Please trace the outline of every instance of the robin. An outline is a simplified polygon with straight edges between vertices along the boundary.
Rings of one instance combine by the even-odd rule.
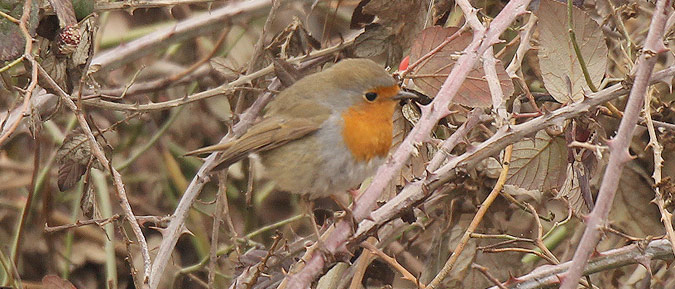
[[[391,147],[393,130],[392,116],[397,105],[402,99],[416,98],[415,94],[402,91],[392,76],[376,63],[367,59],[346,59],[322,71],[305,77],[284,90],[269,104],[263,118],[238,139],[231,142],[202,148],[188,153],[192,155],[223,151],[220,167],[226,167],[254,152],[259,153],[264,169],[264,174],[276,183],[276,188],[312,199],[346,191],[357,186],[383,163]]]

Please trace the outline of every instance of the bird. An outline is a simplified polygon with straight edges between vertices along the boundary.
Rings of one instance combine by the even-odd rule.
[[[348,192],[374,173],[385,160],[392,146],[393,130],[393,114],[400,100],[416,98],[416,94],[402,90],[395,79],[381,66],[369,59],[354,58],[343,60],[319,72],[306,76],[280,92],[268,105],[262,119],[251,127],[239,138],[227,143],[212,145],[189,152],[185,155],[197,155],[219,151],[223,153],[218,167],[226,167],[256,152],[260,156],[265,176],[273,181],[277,189],[300,195],[309,199],[331,196],[341,192]]]

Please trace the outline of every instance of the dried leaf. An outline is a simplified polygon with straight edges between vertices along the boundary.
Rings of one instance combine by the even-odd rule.
[[[75,162],[67,160],[62,162],[59,167],[58,174],[58,186],[60,191],[66,191],[73,187],[80,179],[82,175],[86,172],[86,165],[82,165]]]
[[[536,12],[538,19],[540,49],[538,51],[539,62],[545,87],[548,91],[558,102],[565,103],[570,101],[568,79],[571,84],[571,99],[576,102],[583,99],[584,91],[590,91],[584,78],[581,67],[568,34],[567,8],[565,4],[552,0],[542,0],[539,8]],[[573,7],[573,27],[581,54],[586,64],[591,80],[596,86],[600,84],[607,68],[607,58],[608,50],[601,30],[598,24],[579,8]]]
[[[45,70],[56,82],[60,87],[68,92],[72,90],[75,85],[79,84],[83,71],[86,67],[89,60],[93,54],[93,48],[92,43],[96,27],[95,21],[95,17],[89,17],[81,22],[67,27],[59,31],[55,41],[45,40],[40,41],[42,64]]]
[[[424,0],[372,0],[362,6],[362,13],[377,16],[377,22],[366,25],[366,32],[359,36],[356,41],[354,54],[358,57],[370,57],[386,53],[387,60],[385,65],[393,67],[398,64],[403,56],[403,51],[407,49],[414,38],[424,26],[428,2]]]
[[[617,226],[620,230],[630,235],[639,237],[663,235],[665,232],[664,228],[660,221],[660,214],[656,206],[650,203],[654,197],[654,195],[651,184],[651,179],[645,171],[634,162],[629,162],[623,170],[617,191],[609,217],[613,225]]]
[[[0,17],[0,40],[0,61],[11,60],[15,59],[23,54],[26,41],[17,24],[13,23],[4,17]],[[16,19],[20,18],[23,12],[23,7],[24,1],[14,0],[4,0],[0,2],[0,10],[8,14]],[[28,28],[31,36],[35,35],[35,30],[38,24],[38,16],[39,8],[38,1],[32,1],[30,15],[28,23]]]
[[[391,269],[388,264],[384,262],[379,259],[374,259],[368,266],[361,281],[362,285],[367,289],[369,284],[373,283],[379,286],[384,285],[392,285],[394,280],[395,274]]]
[[[283,31],[276,35],[270,44],[265,48],[269,51],[276,57],[284,59],[294,56],[304,55],[313,49],[321,49],[321,43],[312,36],[304,27],[300,19],[294,16],[292,21]]]
[[[363,7],[368,4],[372,0],[361,0],[357,5],[352,15],[350,25],[350,29],[357,29],[365,27],[368,24],[372,22],[375,18],[375,16],[371,14],[367,14],[363,12]]]
[[[568,164],[566,172],[566,177],[564,182],[559,191],[556,195],[556,198],[562,198],[566,199],[569,205],[573,211],[575,215],[580,216],[587,214],[589,211],[589,206],[585,201],[582,192],[579,180],[579,176],[575,172],[574,166],[581,166],[581,163],[575,162],[576,163]]]
[[[72,0],[48,0],[54,10],[59,20],[59,27],[63,28],[77,23],[74,10]]]
[[[67,280],[61,278],[61,277],[54,275],[47,275],[42,278],[42,287],[44,288],[55,289],[77,289],[72,283]]]
[[[411,0],[371,0],[363,6],[362,11],[365,14],[375,15],[379,18],[381,23],[389,24],[387,23],[409,24],[418,20],[416,17],[416,13],[420,11],[426,13],[425,5],[429,1]]]
[[[75,185],[86,171],[88,165],[92,157],[90,149],[90,145],[87,138],[83,133],[73,132],[67,136],[59,149],[58,149],[56,158],[59,165],[58,178],[58,185],[60,190],[63,191],[70,189]],[[97,161],[93,163],[96,164],[98,168],[102,168]]]
[[[89,15],[94,11],[95,1],[93,0],[72,0],[72,5],[74,9],[76,16],[77,19],[80,20],[84,19],[85,17]]]
[[[447,77],[460,54],[472,40],[472,35],[463,33],[416,68],[412,75],[414,83],[427,95],[435,96]],[[477,65],[469,74],[452,102],[472,107],[490,107],[492,103],[491,96],[482,65]],[[413,63],[429,52],[433,50],[449,37],[460,29],[453,27],[446,28],[435,26],[426,29],[415,39],[411,52],[411,62]],[[514,90],[512,81],[506,73],[502,63],[498,61],[496,67],[499,80],[505,95],[511,95]]]
[[[506,183],[512,185],[529,190],[536,189],[545,192],[554,189],[560,189],[565,179],[567,166],[567,148],[565,139],[561,137],[551,137],[543,130],[536,133],[535,139],[526,139],[516,143],[513,146],[513,151]]]
[[[273,63],[275,74],[281,82],[286,88],[290,86],[302,77],[301,73],[291,64],[284,60],[280,59],[274,58]]]
[[[83,215],[91,219],[95,218],[95,210],[96,206],[95,199],[95,192],[93,187],[89,181],[90,174],[87,174],[87,177],[85,177],[85,183],[82,195],[80,201],[80,207]]]
[[[379,55],[390,49],[392,38],[392,33],[391,29],[376,23],[366,25],[365,31],[355,39],[353,52],[354,56],[366,58]]]

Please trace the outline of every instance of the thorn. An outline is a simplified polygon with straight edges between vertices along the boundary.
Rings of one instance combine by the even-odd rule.
[[[179,235],[187,234],[193,236],[195,236],[191,231],[184,227],[182,231],[181,231]]]
[[[648,271],[650,279],[653,275],[653,271],[652,273],[650,262],[651,262],[651,258],[646,256],[642,256],[644,257],[639,257],[636,259],[639,264],[641,265]]]
[[[630,155],[631,154],[627,151],[629,150],[624,150],[626,151],[621,152],[619,157],[620,159],[618,160],[622,163],[626,163],[630,161],[631,161],[637,157]]]
[[[515,284],[519,281],[520,281],[517,277],[513,276],[512,272],[509,272],[509,276],[507,280],[503,283],[502,284],[502,285],[507,286],[514,284]]]
[[[162,228],[154,226],[150,226],[147,228],[152,229],[158,231],[164,238],[166,231],[166,229],[164,228]]]

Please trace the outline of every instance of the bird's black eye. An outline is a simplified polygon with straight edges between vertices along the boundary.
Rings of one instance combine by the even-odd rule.
[[[377,93],[373,92],[368,92],[365,94],[365,98],[369,101],[374,101],[377,97],[378,96]]]

